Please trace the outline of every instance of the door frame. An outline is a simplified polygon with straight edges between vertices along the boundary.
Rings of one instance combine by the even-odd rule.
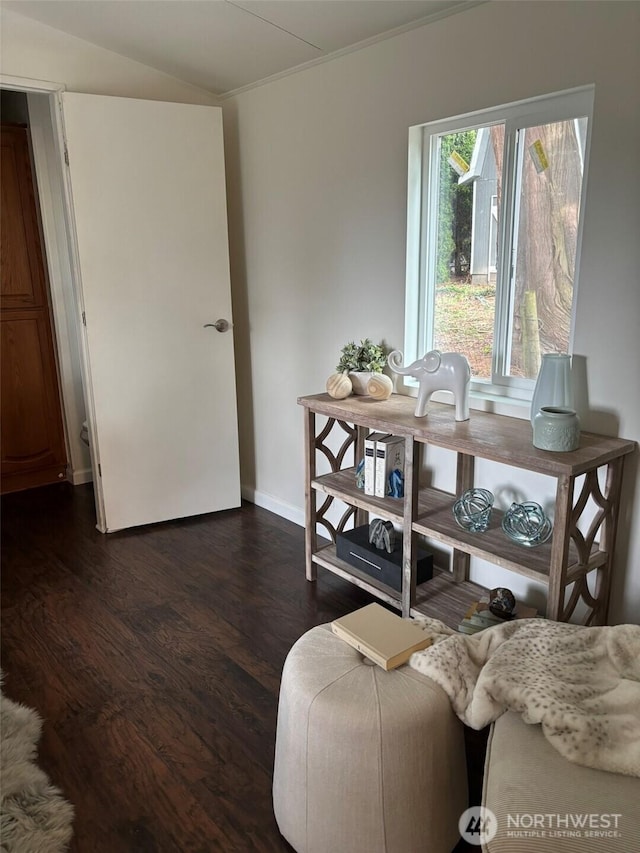
[[[64,84],[0,74],[0,88],[25,93],[27,97],[30,121],[33,117],[32,144],[46,258],[50,287],[56,351],[62,400],[64,429],[71,469],[69,478],[74,485],[95,480],[98,473],[97,439],[89,390],[86,342],[82,323],[83,311],[69,175],[65,165],[65,148],[62,118],[62,94],[66,88]],[[105,532],[104,512],[100,489],[95,489],[97,529]],[[87,453],[79,438],[81,423],[86,418],[88,422],[90,467],[86,465]],[[48,108],[43,108],[43,95]]]

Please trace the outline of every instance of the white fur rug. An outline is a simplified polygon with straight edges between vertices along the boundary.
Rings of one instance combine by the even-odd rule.
[[[457,634],[439,621],[423,617],[418,619],[433,637],[434,645],[411,656],[410,665],[439,684],[446,692],[458,717],[471,728],[482,729],[508,709],[520,713],[525,723],[540,724],[547,739],[568,760],[585,766],[640,777],[640,627],[632,625],[587,628],[540,619],[515,620],[471,635]]]
[[[42,723],[36,712],[10,700],[0,693],[0,853],[61,853],[66,850],[72,835],[73,808],[63,797],[58,789],[50,784],[48,777],[34,762],[37,750],[36,745],[41,733]]]

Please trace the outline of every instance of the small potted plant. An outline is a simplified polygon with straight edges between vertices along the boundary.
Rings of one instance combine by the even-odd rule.
[[[381,373],[387,362],[385,350],[381,345],[374,344],[368,337],[357,344],[353,341],[348,343],[342,348],[340,360],[336,368],[337,373],[347,373],[352,383],[354,394],[367,395],[367,385],[373,374]]]

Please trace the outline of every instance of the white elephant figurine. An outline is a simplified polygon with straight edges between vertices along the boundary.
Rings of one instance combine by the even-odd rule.
[[[442,353],[437,350],[430,351],[407,367],[402,367],[403,353],[395,349],[388,357],[388,364],[395,373],[412,376],[419,381],[419,388],[415,416],[422,417],[426,415],[427,405],[432,393],[437,390],[446,390],[453,393],[455,400],[455,421],[464,421],[469,419],[469,393],[471,373],[467,357],[458,353]]]

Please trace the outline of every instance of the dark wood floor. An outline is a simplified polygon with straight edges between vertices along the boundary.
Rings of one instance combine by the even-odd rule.
[[[271,806],[271,780],[280,672],[289,647],[310,627],[333,619],[372,601],[367,593],[324,571],[315,585],[304,580],[303,529],[251,504],[227,512],[105,535],[96,532],[92,487],[61,484],[6,496],[2,500],[2,661],[6,695],[37,709],[45,719],[39,762],[76,808],[74,853],[186,853],[292,851],[278,832]]]

